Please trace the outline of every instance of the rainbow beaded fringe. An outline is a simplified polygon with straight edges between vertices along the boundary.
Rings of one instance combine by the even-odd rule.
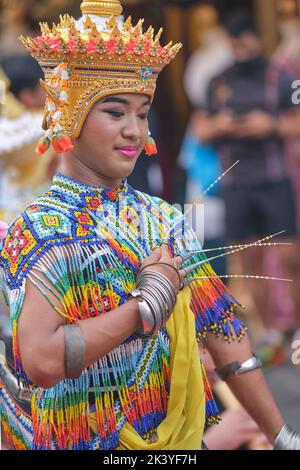
[[[26,279],[30,279],[58,313],[70,323],[86,318],[103,315],[125,303],[135,283],[136,275],[143,260],[162,241],[176,218],[180,216],[171,206],[161,200],[133,190],[125,181],[120,188],[113,190],[87,186],[58,174],[55,178],[50,192],[42,196],[21,215],[11,226],[2,247],[0,262],[5,292],[9,304],[13,328],[13,340],[16,374],[19,380],[29,388],[33,388],[32,411],[33,449],[114,449],[118,447],[120,430],[127,420],[144,439],[149,438],[166,416],[170,383],[170,342],[166,329],[162,328],[153,338],[142,340],[133,336],[105,357],[83,372],[79,379],[62,381],[50,389],[34,388],[23,370],[17,339],[17,327],[24,300]],[[233,315],[233,308],[237,303],[219,279],[205,279],[195,282],[189,287],[192,291],[191,308],[195,316],[196,329],[199,340],[209,332],[223,336],[225,340],[240,339],[244,333],[243,327]],[[218,420],[218,413],[208,381],[204,375],[207,422],[211,423]],[[214,274],[209,264],[205,263],[195,271],[195,276],[210,276]],[[98,430],[96,435],[90,428],[90,414],[96,415]],[[190,251],[201,248],[195,236],[185,250]],[[171,239],[171,247],[174,253],[178,252],[178,241],[174,235]],[[202,253],[195,256],[190,263],[206,258]],[[14,411],[5,407],[6,412],[14,415]]]

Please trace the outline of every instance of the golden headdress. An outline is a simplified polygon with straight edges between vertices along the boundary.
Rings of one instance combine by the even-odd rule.
[[[151,25],[145,33],[142,28],[143,19],[133,27],[130,16],[124,23],[122,15],[122,6],[118,0],[97,1],[83,1],[81,5],[82,17],[77,21],[68,15],[61,16],[59,23],[51,28],[45,23],[40,23],[42,35],[36,38],[20,38],[23,44],[37,60],[45,73],[45,81],[41,82],[48,95],[43,122],[43,129],[48,130],[46,139],[40,149],[48,146],[51,139],[55,150],[59,152],[61,145],[66,152],[71,144],[69,138],[77,139],[87,115],[95,103],[106,96],[119,93],[141,93],[153,97],[155,91],[157,78],[162,69],[176,56],[182,44],[160,46],[161,28],[155,36]],[[55,135],[68,137],[60,140],[60,145],[52,140]]]

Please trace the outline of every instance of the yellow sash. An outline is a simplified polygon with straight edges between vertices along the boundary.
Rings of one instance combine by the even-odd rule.
[[[120,443],[119,450],[200,450],[205,422],[205,397],[197,342],[195,332],[195,319],[190,307],[190,289],[186,288],[179,293],[177,303],[174,311],[166,326],[170,339],[171,367],[171,384],[166,417],[157,428],[157,442],[149,443],[140,436],[127,421],[120,432]],[[91,429],[97,434],[97,426],[94,413],[91,417]]]

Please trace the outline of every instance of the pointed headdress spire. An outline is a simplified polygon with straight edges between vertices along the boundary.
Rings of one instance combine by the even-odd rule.
[[[122,6],[119,0],[100,0],[86,1],[84,0],[81,5],[81,10],[83,15],[94,15],[98,16],[103,17],[120,16],[123,10]]]

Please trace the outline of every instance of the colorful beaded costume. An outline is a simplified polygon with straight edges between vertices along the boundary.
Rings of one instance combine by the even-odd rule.
[[[60,299],[61,309],[54,308],[71,323],[77,320],[104,314],[126,302],[135,283],[135,277],[143,260],[162,240],[176,219],[180,220],[182,216],[162,200],[137,192],[124,182],[121,188],[114,190],[87,186],[59,174],[55,178],[50,192],[41,197],[22,214],[12,225],[4,242],[1,254],[1,267],[13,325],[16,374],[21,381],[31,386],[23,370],[18,348],[16,332],[25,292],[25,283],[27,276],[51,302],[51,295]],[[34,437],[32,446],[36,449],[91,449],[95,448],[112,449],[118,447],[118,433],[127,419],[142,436],[148,437],[165,417],[169,388],[169,340],[164,327],[157,335],[146,341],[132,337],[106,357],[87,370],[76,380],[64,380],[51,389],[35,389],[32,402],[32,410]],[[192,292],[192,307],[195,317],[197,335],[203,339],[209,331],[229,339],[243,336],[243,329],[232,312],[235,301],[218,278],[194,282],[190,288]],[[99,435],[91,435],[88,418],[91,394],[99,428]],[[207,404],[206,412],[208,421],[214,421],[217,411],[208,384],[206,384]],[[17,420],[23,419],[28,427],[28,421],[19,410],[12,427],[16,435],[22,435],[23,423]],[[3,416],[16,405],[9,402],[4,389],[1,394],[1,412]],[[214,273],[208,263],[194,272],[196,276],[210,276]],[[176,252],[181,247],[179,238],[171,234],[172,248]],[[200,248],[196,238],[184,247],[188,251]],[[191,263],[204,259],[204,255],[193,256]]]

